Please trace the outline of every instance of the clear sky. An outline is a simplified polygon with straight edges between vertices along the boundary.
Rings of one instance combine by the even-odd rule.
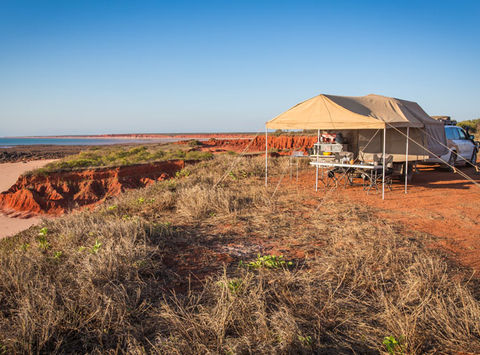
[[[297,103],[321,93],[355,96],[373,93],[416,101],[431,115],[446,114],[460,120],[480,117],[480,1],[366,1],[182,1],[126,1],[78,0],[48,1],[0,0],[0,136],[22,135],[77,134],[148,132],[200,132],[259,131],[265,122]]]

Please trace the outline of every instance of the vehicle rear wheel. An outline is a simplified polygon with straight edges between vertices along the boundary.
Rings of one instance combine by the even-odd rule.
[[[472,154],[472,156],[470,162],[474,165],[476,165],[477,159],[477,151],[476,148]]]
[[[408,170],[406,171],[407,175],[407,182],[410,183],[412,182],[414,173],[413,172],[413,168],[412,164],[409,164],[408,166]],[[403,164],[402,169],[402,181],[405,177],[405,164]]]
[[[457,153],[454,151],[452,151],[450,155],[450,157],[448,163],[448,167],[450,171],[455,171],[455,165],[457,161]]]

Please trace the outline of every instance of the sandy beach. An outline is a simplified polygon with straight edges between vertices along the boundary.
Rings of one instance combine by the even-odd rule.
[[[4,191],[10,188],[16,181],[20,175],[27,171],[39,168],[50,162],[55,161],[53,158],[48,160],[39,160],[22,163],[24,162],[14,163],[8,163],[0,164],[0,191]],[[12,218],[0,213],[0,238],[12,235],[26,229],[35,224],[39,223],[42,219],[35,217],[26,219],[18,218]]]

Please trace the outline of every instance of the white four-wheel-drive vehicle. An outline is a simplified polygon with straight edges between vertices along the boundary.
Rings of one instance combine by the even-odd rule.
[[[455,127],[456,121],[451,121],[450,118],[445,116],[447,118],[433,117],[444,122],[448,148],[450,149],[447,153],[439,158],[432,158],[428,159],[428,162],[442,163],[447,162],[449,166],[462,165],[468,165],[467,162],[474,164],[476,164],[478,149],[478,144],[474,141],[474,137],[470,135],[462,128],[456,125]]]

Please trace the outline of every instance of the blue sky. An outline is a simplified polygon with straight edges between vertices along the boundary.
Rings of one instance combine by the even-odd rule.
[[[298,102],[322,93],[357,96],[373,93],[416,101],[431,115],[447,114],[462,120],[480,117],[480,1],[197,1],[52,1],[0,1],[0,136],[148,132],[200,132],[259,131],[265,122]]]

